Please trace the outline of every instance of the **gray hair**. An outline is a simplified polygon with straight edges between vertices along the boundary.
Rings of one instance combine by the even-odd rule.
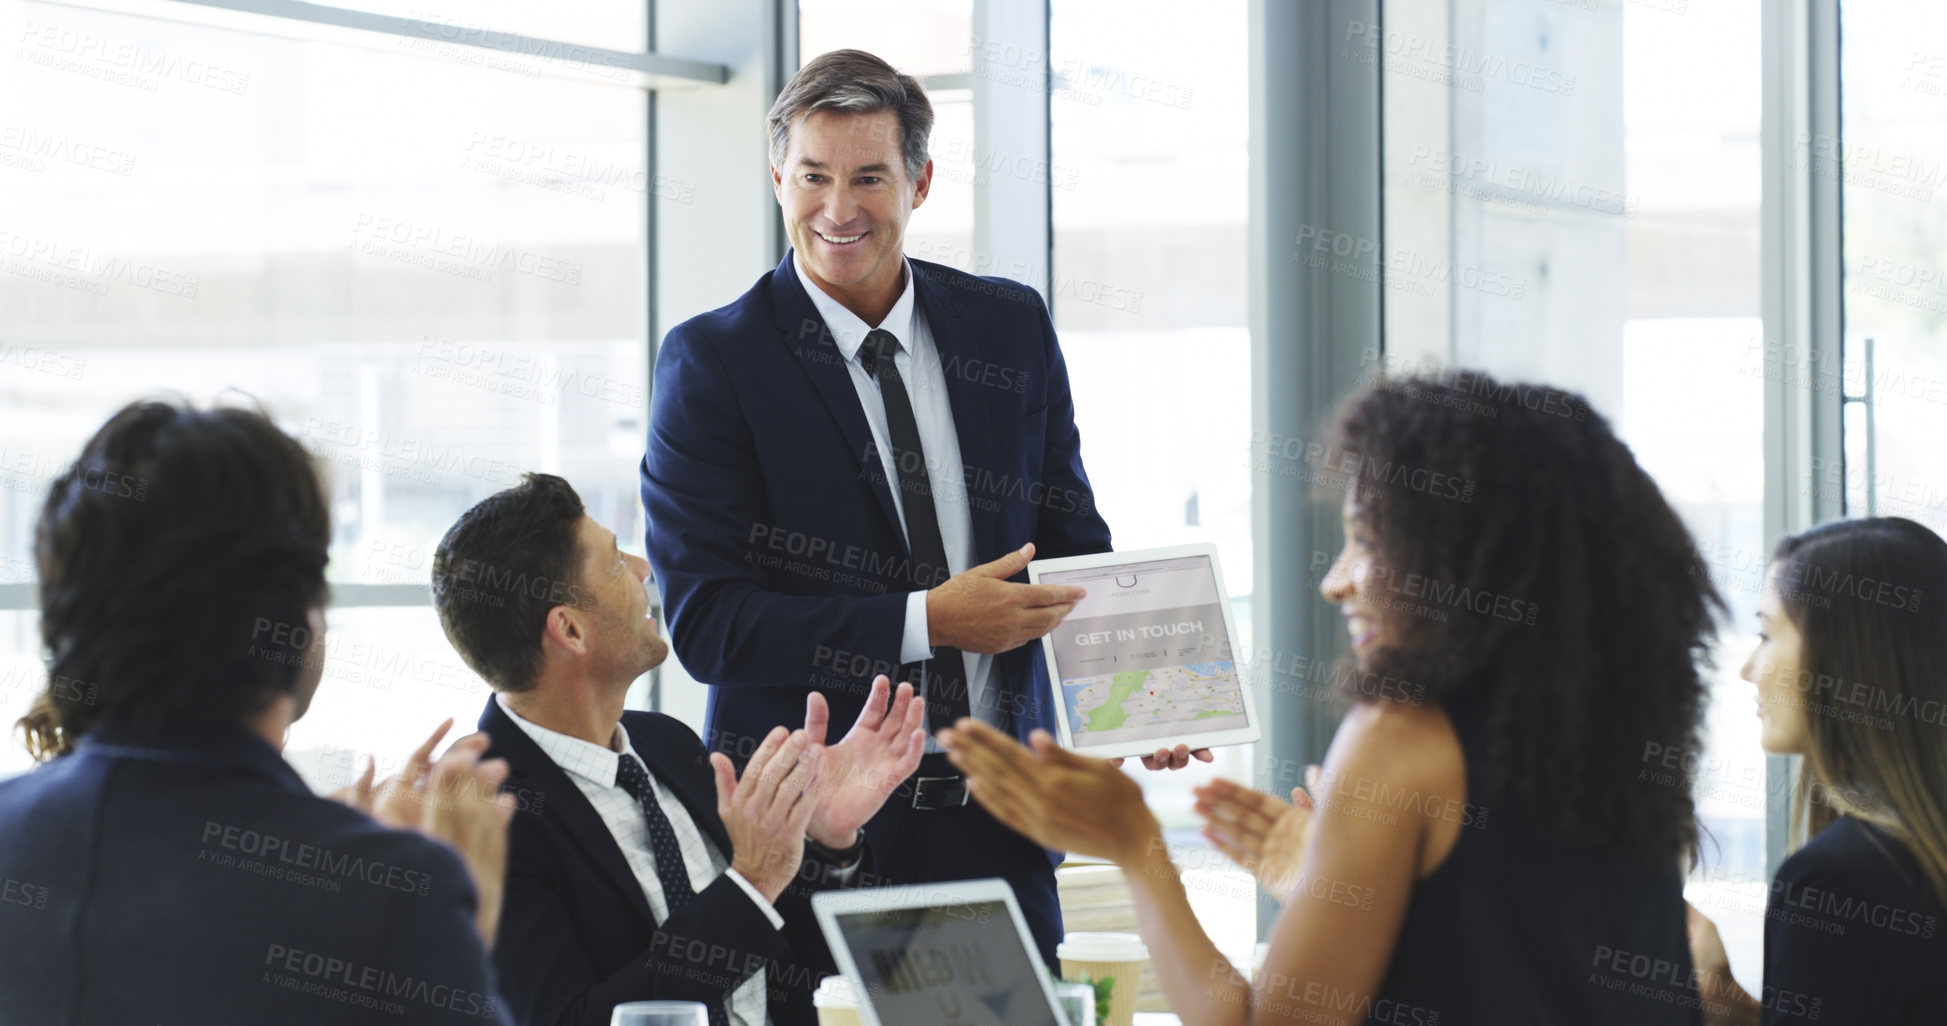
[[[771,164],[782,172],[793,124],[815,111],[828,110],[865,114],[888,110],[897,111],[900,134],[900,148],[908,177],[917,180],[929,159],[928,140],[933,122],[933,110],[918,79],[897,71],[883,60],[862,50],[847,49],[824,53],[802,67],[779,94],[767,117]]]

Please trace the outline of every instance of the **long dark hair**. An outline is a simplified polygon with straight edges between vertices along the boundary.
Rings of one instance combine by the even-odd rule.
[[[1644,780],[1646,745],[1697,753],[1708,689],[1703,669],[1722,602],[1710,582],[1705,564],[1685,526],[1603,417],[1579,394],[1462,371],[1451,375],[1382,379],[1344,403],[1334,440],[1341,467],[1352,467],[1355,515],[1371,537],[1377,573],[1400,594],[1377,610],[1385,643],[1363,655],[1359,669],[1421,683],[1429,700],[1451,709],[1469,706],[1485,727],[1483,778],[1495,800],[1512,800],[1554,837],[1666,864],[1696,853],[1697,828],[1689,770]]]
[[[1801,832],[1817,833],[1845,813],[1872,823],[1903,844],[1919,863],[1935,896],[1947,904],[1947,634],[1936,606],[1947,596],[1947,543],[1923,525],[1900,517],[1833,521],[1780,541],[1769,581],[1800,636],[1799,677],[1809,740],[1796,794],[1794,822]]]
[[[310,455],[259,411],[230,407],[200,410],[179,402],[141,401],[119,410],[89,439],[77,461],[53,481],[36,529],[35,551],[49,683],[18,724],[37,760],[64,753],[95,723],[111,716],[154,729],[236,723],[295,687],[302,664],[308,610],[324,605],[329,521],[325,494]]]

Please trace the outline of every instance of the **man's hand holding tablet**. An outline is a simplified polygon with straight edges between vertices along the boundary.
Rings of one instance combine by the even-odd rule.
[[[998,559],[957,574],[927,593],[926,604],[928,633],[931,643],[979,653],[1002,653],[1042,637],[1059,624],[1087,593],[1077,586],[1024,584],[1007,580],[1027,567],[1035,554],[1032,542]]]
[[[1027,566],[1031,583],[1069,585],[1085,589],[1068,616],[1041,639],[1054,688],[1061,745],[1082,754],[1111,759],[1138,754],[1148,769],[1181,769],[1193,759],[1210,762],[1212,746],[1255,741],[1259,734],[1252,697],[1243,683],[1233,652],[1234,624],[1213,544],[1035,560]]]
[[[1192,758],[1203,763],[1213,762],[1214,754],[1209,747],[1192,749],[1186,744],[1178,744],[1174,749],[1160,748],[1154,753],[1140,756],[1141,761],[1145,768],[1152,771],[1165,770],[1179,770],[1187,767]],[[1120,766],[1123,760],[1119,757],[1111,760],[1114,765]]]

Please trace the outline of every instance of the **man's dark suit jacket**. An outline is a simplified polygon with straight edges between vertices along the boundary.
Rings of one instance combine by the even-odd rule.
[[[814,1023],[810,995],[824,975],[837,973],[810,908],[810,894],[832,884],[831,866],[808,851],[797,878],[774,904],[786,924],[780,932],[739,885],[725,873],[659,926],[626,858],[604,821],[571,778],[490,698],[478,724],[492,742],[487,758],[505,758],[511,769],[504,788],[516,797],[502,916],[493,956],[509,1003],[523,1026],[608,1026],[614,1005],[626,1001],[679,1000],[719,1005],[758,968],[766,970],[770,1017],[780,1026]],[[735,856],[718,811],[713,771],[698,735],[679,721],[659,713],[626,712],[621,723],[649,771],[670,789],[727,859]]]
[[[649,559],[663,593],[673,645],[686,671],[710,686],[705,734],[712,747],[742,761],[773,726],[801,723],[807,689],[825,693],[836,725],[854,721],[875,673],[897,677],[910,578],[905,537],[861,403],[836,343],[806,292],[789,256],[732,304],[688,320],[670,331],[656,357],[648,443],[641,471]],[[963,460],[977,562],[988,562],[1033,541],[1039,558],[1108,551],[1111,541],[1083,468],[1067,373],[1048,312],[1037,293],[1021,284],[911,259],[917,303],[935,339]],[[1049,855],[972,810],[939,815],[900,810],[898,793],[868,828],[878,866],[896,882],[912,871],[913,831],[952,832],[946,864],[934,852],[918,869],[922,879],[1009,876],[1044,949],[1051,953],[1059,925]],[[1052,695],[1037,643],[996,656],[990,684],[1007,688],[1014,734],[1053,726]]]
[[[463,863],[452,850],[416,834],[389,830],[344,804],[314,795],[273,747],[237,727],[162,734],[104,722],[89,730],[74,751],[0,787],[0,1023],[58,1026],[69,1024],[192,1026],[214,1023],[288,1024],[511,1023],[474,924],[476,893]]]

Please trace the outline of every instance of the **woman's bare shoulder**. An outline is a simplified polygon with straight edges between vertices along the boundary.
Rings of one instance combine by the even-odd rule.
[[[1349,710],[1333,740],[1326,769],[1391,786],[1457,793],[1465,788],[1465,760],[1460,741],[1445,711],[1436,705],[1381,700],[1361,703]]]

